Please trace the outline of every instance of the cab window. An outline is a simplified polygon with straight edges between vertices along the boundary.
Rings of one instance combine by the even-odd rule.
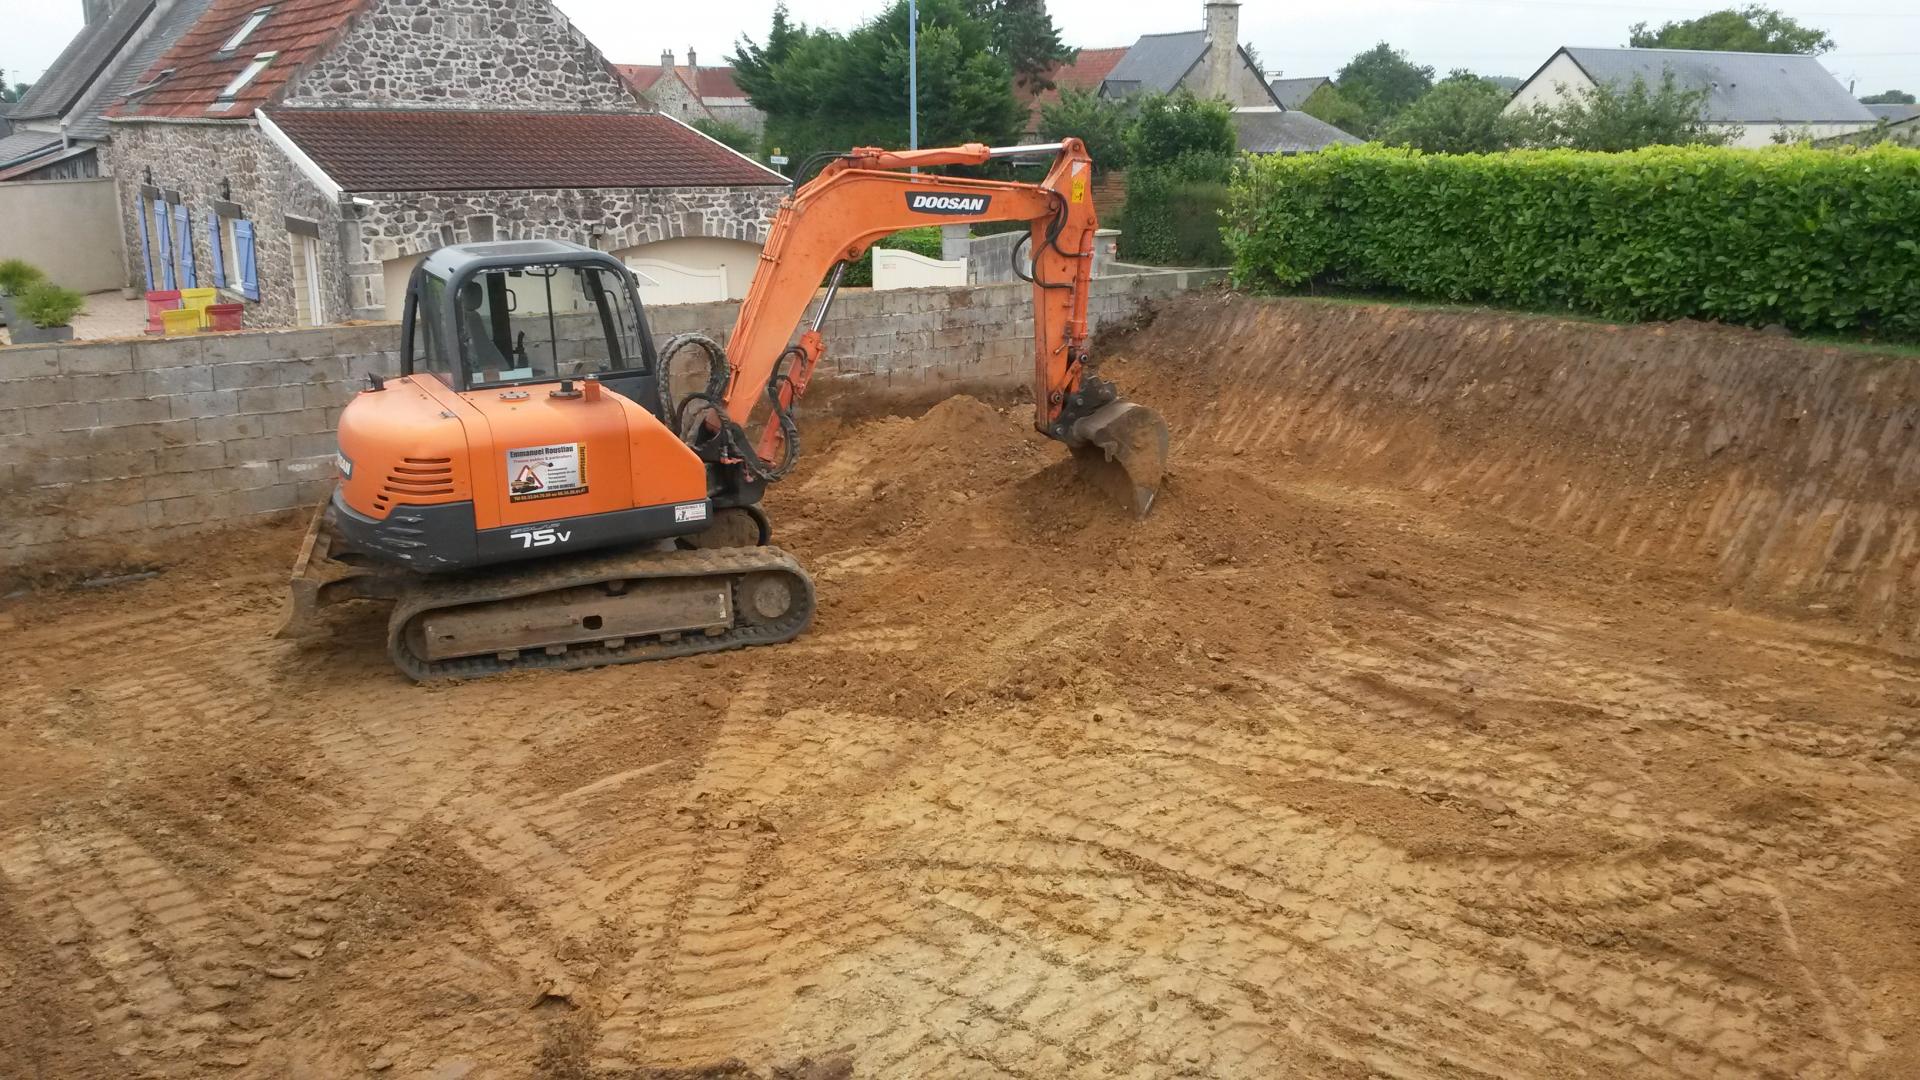
[[[641,365],[637,313],[633,312],[626,284],[617,271],[601,268],[561,267],[526,267],[478,272],[461,287],[456,310],[462,356],[469,389],[634,370]]]
[[[441,341],[441,329],[434,316],[444,310],[446,283],[445,279],[424,271],[415,278],[416,297],[411,330],[413,372],[435,374],[451,384],[453,369],[445,343]]]

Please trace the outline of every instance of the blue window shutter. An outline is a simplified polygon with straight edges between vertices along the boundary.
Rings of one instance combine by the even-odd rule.
[[[162,288],[170,291],[177,288],[171,242],[169,218],[164,201],[156,199],[153,204],[153,213],[157,234],[157,249],[161,270]]]
[[[153,267],[145,202],[141,199],[136,216],[139,224],[139,235],[145,285],[147,291],[155,291]]]
[[[260,300],[255,253],[254,228],[252,221],[241,219],[234,222],[236,252],[242,293],[247,299],[256,301]]]
[[[215,287],[228,285],[224,272],[224,256],[222,248],[221,220],[218,214],[208,215],[209,241],[211,260],[210,285]]]
[[[192,245],[189,208],[183,203],[174,206],[174,234],[177,238],[182,288],[197,288],[197,277]]]

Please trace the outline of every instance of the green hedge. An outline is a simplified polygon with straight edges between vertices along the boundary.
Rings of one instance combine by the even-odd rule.
[[[1886,146],[1856,152],[1790,148],[1659,147],[1619,154],[1556,150],[1449,156],[1368,145],[1258,161],[1235,176],[1226,232],[1237,284],[1255,289],[1320,284],[1400,290],[1425,297],[1543,309],[1572,309],[1620,319],[1702,318],[1758,326],[1780,323],[1794,330],[1866,332],[1896,339],[1920,339],[1920,151]]]
[[[1233,158],[1213,155],[1199,155],[1167,165],[1135,167],[1127,172],[1127,196],[1119,218],[1121,260],[1128,262],[1165,266],[1226,266],[1229,255],[1222,239],[1221,216],[1230,200],[1228,180],[1233,168]]]

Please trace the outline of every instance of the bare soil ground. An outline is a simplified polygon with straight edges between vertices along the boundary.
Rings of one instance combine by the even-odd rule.
[[[592,672],[414,687],[385,664],[378,609],[342,611],[331,642],[302,647],[270,639],[296,528],[224,534],[174,554],[162,577],[104,590],[43,590],[0,607],[0,650],[12,684],[0,704],[0,1074],[8,1077],[699,1076],[1905,1077],[1920,1074],[1920,745],[1920,662],[1826,626],[1730,608],[1702,566],[1632,560],[1393,483],[1362,484],[1188,433],[1155,515],[1138,526],[1089,491],[1022,414],[959,397],[919,417],[812,430],[813,457],[770,501],[780,541],[816,572],[824,605],[812,631],[792,646]],[[1139,399],[1190,418],[1225,392],[1205,371],[1117,370]]]

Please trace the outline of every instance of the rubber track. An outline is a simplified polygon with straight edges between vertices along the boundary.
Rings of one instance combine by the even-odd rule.
[[[398,600],[389,622],[388,653],[397,668],[413,680],[478,678],[517,670],[569,670],[673,658],[787,641],[797,636],[810,622],[817,603],[811,576],[786,552],[770,546],[586,556],[555,567],[510,570],[446,582],[426,581],[415,584]],[[572,645],[556,656],[540,650],[524,650],[516,661],[503,661],[493,654],[429,662],[412,653],[405,643],[404,629],[414,618],[430,611],[522,597],[605,581],[722,576],[732,578],[768,571],[785,572],[797,586],[795,605],[784,619],[767,625],[736,625],[723,635],[686,634],[671,642],[652,638],[631,641],[615,650],[595,642]],[[736,621],[741,607],[735,598]]]

